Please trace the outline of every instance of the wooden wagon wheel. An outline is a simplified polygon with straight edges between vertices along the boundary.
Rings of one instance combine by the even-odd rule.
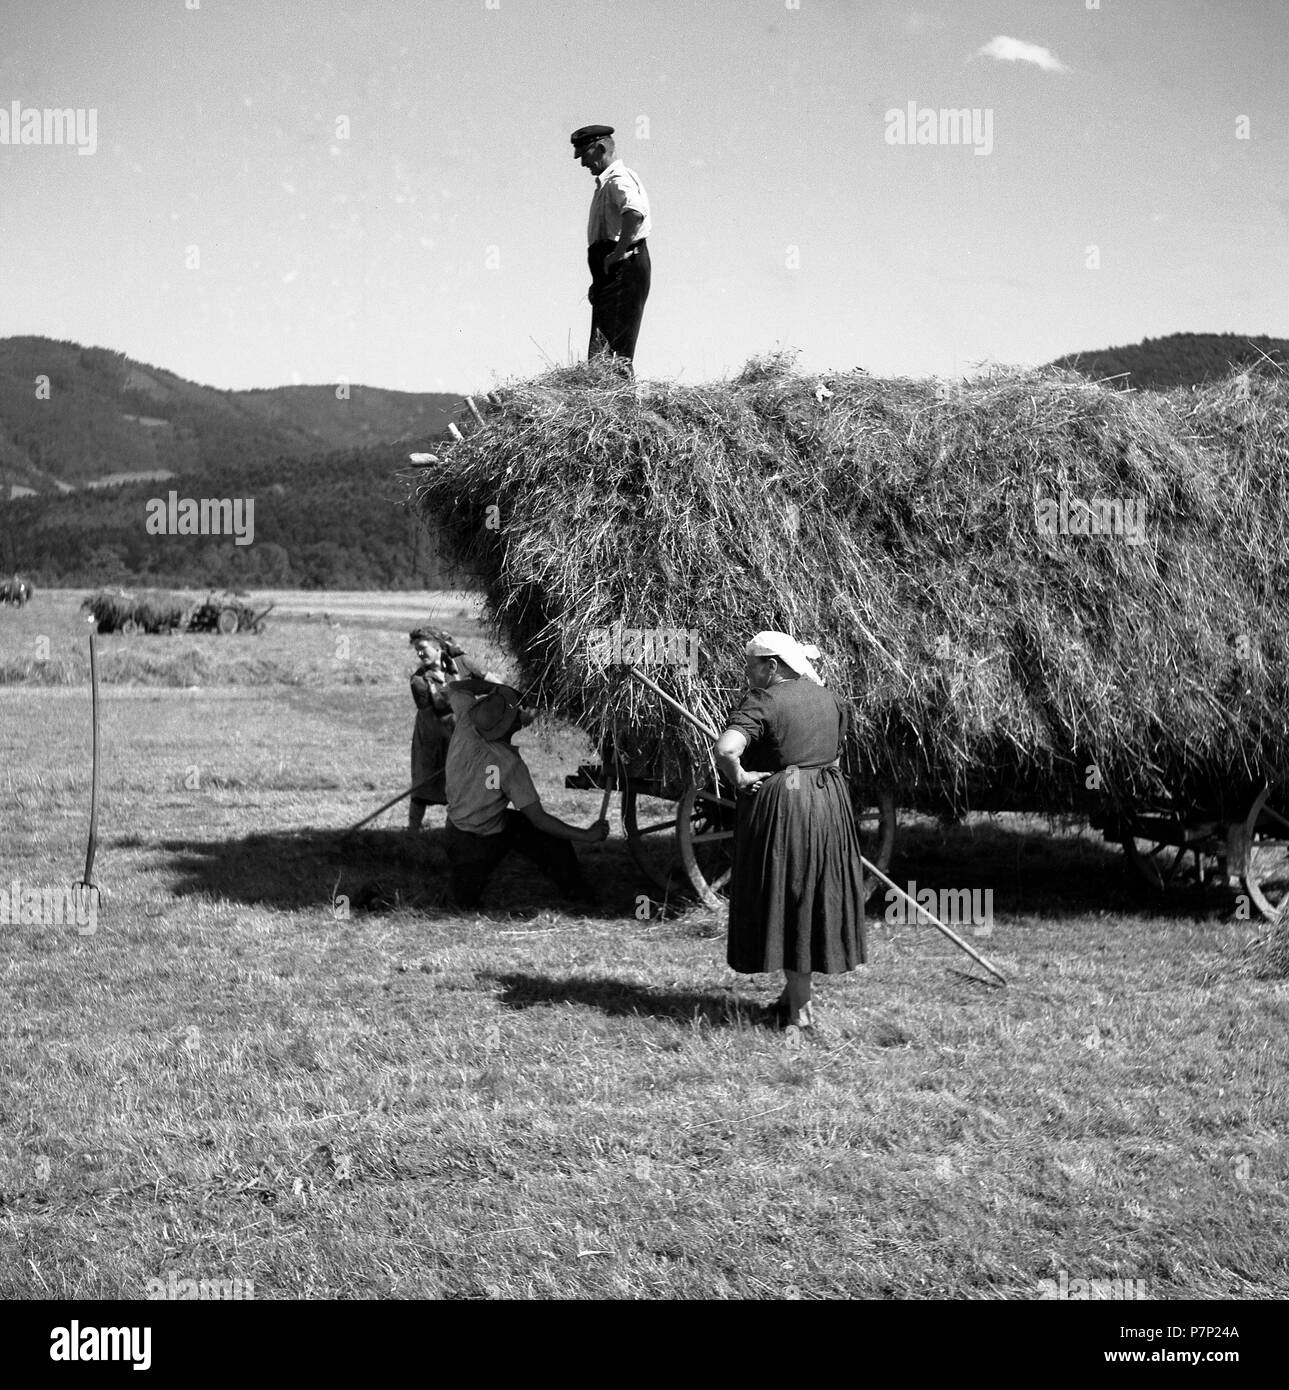
[[[127,618],[121,625],[120,629],[123,635],[130,636],[136,635],[140,630],[140,624],[135,618]]]
[[[231,635],[238,630],[240,620],[236,609],[229,607],[224,607],[219,612],[216,625],[219,635]]]
[[[661,897],[677,890],[686,880],[675,837],[676,821],[675,798],[663,794],[663,789],[651,782],[628,780],[622,790],[622,817],[630,855],[640,873]]]
[[[1126,816],[1121,823],[1120,840],[1128,863],[1141,881],[1156,892],[1167,892],[1181,888],[1201,888],[1216,881],[1227,883],[1226,842],[1216,822],[1198,822],[1169,807],[1156,814]]]
[[[1268,805],[1274,790],[1269,784],[1256,797],[1244,822],[1240,870],[1243,886],[1260,913],[1270,921],[1276,921],[1289,898],[1289,820],[1284,813],[1289,809],[1282,802],[1277,806]]]
[[[678,803],[676,818],[677,843],[684,872],[697,896],[710,907],[722,906],[727,896],[731,869],[736,801],[726,789],[710,785],[701,788],[690,782]],[[876,794],[876,805],[855,813],[866,858],[884,872],[889,868],[894,846],[896,818],[894,794],[885,788]],[[877,879],[865,872],[864,891],[866,899],[877,887]]]
[[[623,794],[623,821],[630,853],[638,869],[656,891],[664,895],[688,888],[709,907],[722,906],[730,875],[735,803],[728,793],[709,784],[700,788],[691,778],[676,798],[649,783],[629,782]]]
[[[730,878],[735,809],[734,797],[724,788],[689,780],[678,798],[665,794],[666,789],[650,782],[628,781],[622,794],[622,814],[629,852],[639,871],[656,891],[665,895],[687,885],[708,907],[723,905]],[[896,802],[890,789],[879,789],[873,799],[875,804],[857,809],[856,817],[865,857],[885,873],[890,868],[896,829]],[[871,896],[878,882],[867,872],[864,877],[865,897]]]
[[[676,816],[677,841],[682,865],[691,886],[700,899],[711,908],[724,904],[732,867],[732,854],[736,803],[733,795],[723,788],[709,784],[701,789],[692,781],[686,788],[678,804]]]

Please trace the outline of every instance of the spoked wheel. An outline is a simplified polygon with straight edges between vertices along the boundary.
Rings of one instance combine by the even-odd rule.
[[[237,632],[239,625],[239,615],[235,609],[228,607],[220,610],[216,624],[217,630],[220,635],[230,635]]]
[[[1128,863],[1141,881],[1155,892],[1169,892],[1184,888],[1199,889],[1227,882],[1227,843],[1216,822],[1196,822],[1175,811],[1125,817],[1121,827],[1121,841]]]
[[[690,892],[710,907],[723,905],[731,871],[735,810],[734,799],[717,786],[699,786],[691,781],[684,786],[677,799],[648,783],[630,782],[623,794],[623,821],[630,853],[641,874],[661,896]]]
[[[737,811],[735,797],[721,784],[688,782],[677,801],[649,783],[630,782],[623,793],[622,811],[629,851],[639,871],[656,891],[663,895],[688,887],[706,905],[717,908],[726,902],[732,867],[733,838]],[[873,806],[862,806],[855,812],[865,857],[886,873],[892,860],[896,823],[896,807],[893,792],[883,789],[875,793]],[[866,898],[876,889],[879,881],[865,873],[864,888]]]
[[[132,618],[127,618],[121,625],[121,632],[127,636],[135,636],[140,630],[140,625],[138,621]]]
[[[677,805],[675,824],[680,857],[687,878],[696,895],[708,906],[719,907],[727,900],[733,859],[733,841],[737,809],[735,797],[720,783],[701,787],[690,783]],[[883,789],[875,795],[876,806],[862,808],[855,813],[866,858],[884,872],[889,868],[893,852],[896,819],[894,794]],[[864,888],[866,898],[878,885],[878,880],[865,873]]]
[[[676,833],[677,819],[675,798],[661,794],[663,790],[647,782],[630,781],[622,792],[622,814],[629,852],[639,872],[660,897],[673,894],[689,883],[681,857]]]
[[[1245,854],[1241,868],[1243,886],[1260,913],[1270,921],[1276,921],[1289,901],[1289,809],[1281,799],[1272,804],[1273,788],[1267,785],[1257,796],[1245,820],[1243,828]]]
[[[733,795],[720,786],[710,784],[701,788],[692,783],[686,789],[677,807],[676,832],[682,863],[691,887],[708,907],[720,907],[726,899],[731,872],[736,805]]]

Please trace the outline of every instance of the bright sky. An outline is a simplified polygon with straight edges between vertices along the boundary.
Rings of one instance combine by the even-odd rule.
[[[639,375],[704,380],[737,370],[749,356],[786,346],[808,370],[864,366],[876,374],[955,375],[985,362],[1038,363],[1067,352],[1188,330],[1289,335],[1289,15],[1278,0],[588,0],[0,0],[0,268],[0,334],[37,334],[106,346],[221,389],[346,380],[405,390],[475,390],[586,354],[585,216],[594,182],[574,160],[567,134],[580,124],[609,123],[652,200],[654,277],[636,358]],[[96,149],[17,142],[12,106],[78,109]],[[940,132],[939,111],[975,111],[976,143],[892,143],[909,102]]]

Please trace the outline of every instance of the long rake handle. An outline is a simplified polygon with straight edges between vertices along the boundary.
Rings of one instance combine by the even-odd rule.
[[[352,833],[375,819],[384,812],[410,796],[423,786],[428,785],[435,779],[431,778],[419,783],[415,784],[385,803],[372,813],[352,826],[348,833]]]
[[[862,865],[913,907],[919,915],[919,920],[923,915],[947,938],[982,966],[1002,984],[1007,984],[1006,978],[991,963],[978,953],[966,942],[925,908],[919,904],[879,869],[861,855]]]
[[[872,863],[861,855],[861,864],[913,907],[919,914],[918,921],[923,915],[945,936],[984,968],[1002,984],[1006,984],[1006,979],[996,968],[924,907],[919,904]],[[672,708],[699,730],[715,741],[719,736],[713,729],[669,695],[633,665],[628,669],[632,676],[657,694]]]

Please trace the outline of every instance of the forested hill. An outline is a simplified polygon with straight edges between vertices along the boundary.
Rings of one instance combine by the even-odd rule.
[[[212,467],[202,474],[50,496],[22,497],[0,505],[0,575],[17,571],[41,587],[97,586],[408,588],[453,587],[440,570],[425,530],[399,505],[407,492],[396,471],[408,466],[406,447],[385,446],[361,451],[345,451],[302,461]],[[155,498],[167,512],[171,490],[181,499],[226,499],[253,503],[253,543],[240,545],[230,536],[149,534],[147,504]]]
[[[338,385],[298,386],[230,392],[202,386],[109,350],[39,337],[0,338],[0,498],[15,485],[49,493],[116,476],[166,472],[193,476],[238,465],[269,464],[280,457],[302,459],[332,451],[400,440],[427,441],[438,435],[461,407],[460,396],[440,393],[407,393],[355,385],[339,390]]]
[[[1122,376],[1115,384],[1138,389],[1165,390],[1180,386],[1197,385],[1227,376],[1234,367],[1240,369],[1268,358],[1282,367],[1289,365],[1289,340],[1263,336],[1179,333],[1155,339],[1145,338],[1139,344],[1068,354],[1051,365],[1070,368],[1096,380]]]

